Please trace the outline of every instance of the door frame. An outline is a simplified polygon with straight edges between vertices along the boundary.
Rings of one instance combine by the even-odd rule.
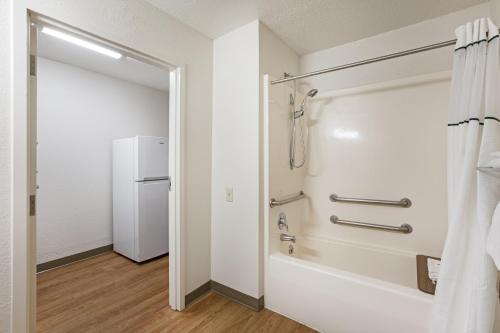
[[[36,55],[36,28],[41,25],[49,25],[69,33],[89,39],[118,50],[124,55],[170,71],[169,101],[169,173],[171,180],[171,189],[169,195],[169,305],[175,310],[182,311],[185,306],[185,280],[184,221],[185,217],[184,194],[184,158],[186,66],[173,64],[84,31],[32,11],[28,10],[23,18],[13,15],[13,68],[11,80],[12,84],[12,188],[12,304],[12,332],[36,332],[36,213],[30,217],[30,196],[36,192],[36,65],[30,69],[30,55]],[[35,75],[30,75],[30,71],[35,70]]]

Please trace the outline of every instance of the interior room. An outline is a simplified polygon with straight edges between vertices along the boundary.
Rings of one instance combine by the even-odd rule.
[[[261,1],[101,0],[5,0],[0,5],[0,107],[0,333],[59,332],[311,332],[338,333],[500,333],[500,31],[500,0]]]
[[[79,317],[87,322],[97,315],[103,316],[114,309],[109,303],[118,298],[124,298],[123,287],[138,301],[137,295],[147,291],[134,285],[134,281],[141,278],[150,291],[154,285],[156,294],[168,291],[168,145],[169,71],[130,57],[118,57],[109,49],[85,48],[84,39],[77,39],[63,30],[44,25],[37,35],[37,168],[37,331],[72,330],[79,329]],[[76,308],[88,307],[90,301],[101,305],[103,311],[78,311],[80,315],[75,315]],[[53,314],[71,319],[72,324],[54,325]],[[87,288],[94,283],[93,292],[82,294],[80,299],[64,296],[77,294],[79,290]],[[147,277],[152,268],[159,273],[153,279]],[[99,44],[88,44],[93,47]]]
[[[45,33],[43,29],[38,38],[38,74],[37,78],[38,120],[37,124],[38,208],[37,238],[38,252],[38,265],[44,265],[48,262],[86,251],[111,245],[113,224],[113,140],[139,136],[152,136],[168,138],[168,92],[169,72],[131,58],[115,59],[81,47]]]

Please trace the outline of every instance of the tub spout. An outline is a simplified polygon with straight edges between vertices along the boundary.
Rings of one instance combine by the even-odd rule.
[[[284,234],[280,234],[280,240],[283,241],[289,241],[293,243],[297,242],[296,241],[296,237],[292,235]]]

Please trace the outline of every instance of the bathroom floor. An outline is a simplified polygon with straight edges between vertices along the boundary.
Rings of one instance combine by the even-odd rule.
[[[168,305],[168,256],[139,265],[113,252],[109,252],[83,261],[38,274],[37,279],[37,332],[65,332],[190,332],[316,332],[307,327],[266,309],[256,312],[214,293],[208,293],[182,312],[172,311]]]

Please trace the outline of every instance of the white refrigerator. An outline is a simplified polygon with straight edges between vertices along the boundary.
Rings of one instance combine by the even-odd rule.
[[[135,261],[140,262],[168,253],[168,195],[170,187],[170,180],[168,176],[168,139],[163,137],[138,136],[130,138],[113,140],[113,247],[115,251]]]

